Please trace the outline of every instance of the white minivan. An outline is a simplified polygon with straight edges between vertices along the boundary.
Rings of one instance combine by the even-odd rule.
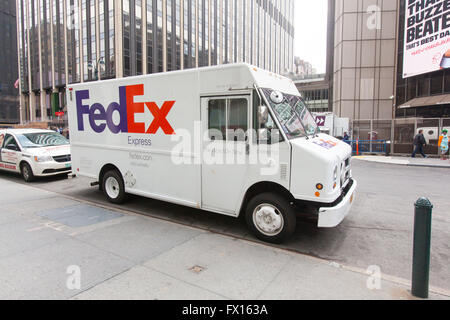
[[[69,129],[71,134],[72,168],[74,174],[92,178],[92,185],[98,184],[110,202],[122,203],[127,193],[161,200],[235,217],[244,215],[249,227],[258,238],[269,242],[281,242],[295,231],[297,213],[315,215],[318,227],[334,227],[341,223],[350,211],[357,183],[351,176],[351,146],[319,131],[314,118],[309,111],[292,80],[250,65],[241,63],[69,85],[67,91]]]
[[[30,129],[7,129],[5,130],[0,130],[0,169],[20,173],[26,182],[31,182],[37,177],[48,176],[71,173],[71,158],[69,141],[65,137],[58,133],[50,130]]]

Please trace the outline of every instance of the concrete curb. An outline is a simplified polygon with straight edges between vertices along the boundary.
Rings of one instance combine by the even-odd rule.
[[[406,163],[401,163],[393,161],[394,162],[372,159],[374,158],[369,159],[362,157],[353,157],[352,161],[353,160],[359,160],[367,162],[377,163],[381,164],[394,165],[412,167],[420,167],[433,168],[446,169],[450,169],[450,165],[447,166],[443,165],[426,164]],[[406,161],[408,160],[403,160]]]
[[[431,165],[427,165],[413,164],[409,164],[405,166],[414,167],[426,167],[435,168],[450,169],[450,166]]]

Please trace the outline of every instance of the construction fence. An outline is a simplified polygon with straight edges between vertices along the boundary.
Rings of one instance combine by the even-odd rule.
[[[352,146],[355,154],[375,154],[398,155],[408,155],[412,154],[414,148],[413,143],[415,135],[422,129],[428,145],[424,148],[425,154],[439,156],[438,140],[443,128],[450,130],[450,118],[404,118],[406,119],[382,120],[355,120],[350,124],[351,140],[349,142]]]

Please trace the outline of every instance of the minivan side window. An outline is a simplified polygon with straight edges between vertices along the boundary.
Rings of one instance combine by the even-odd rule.
[[[232,98],[228,99],[210,99],[208,105],[208,121],[209,139],[218,141],[227,139],[229,141],[245,141],[248,128],[248,100],[244,98]]]
[[[5,148],[9,145],[15,145],[18,149],[19,147],[19,146],[16,141],[14,137],[12,135],[8,134],[6,134],[3,145],[3,148]]]

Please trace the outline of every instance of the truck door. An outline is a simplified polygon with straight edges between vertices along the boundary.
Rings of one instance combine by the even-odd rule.
[[[247,131],[250,127],[250,95],[215,97],[201,98],[201,114],[203,131],[202,176],[202,208],[226,213],[234,215],[237,202],[242,190],[248,169],[249,146],[248,142]]]

